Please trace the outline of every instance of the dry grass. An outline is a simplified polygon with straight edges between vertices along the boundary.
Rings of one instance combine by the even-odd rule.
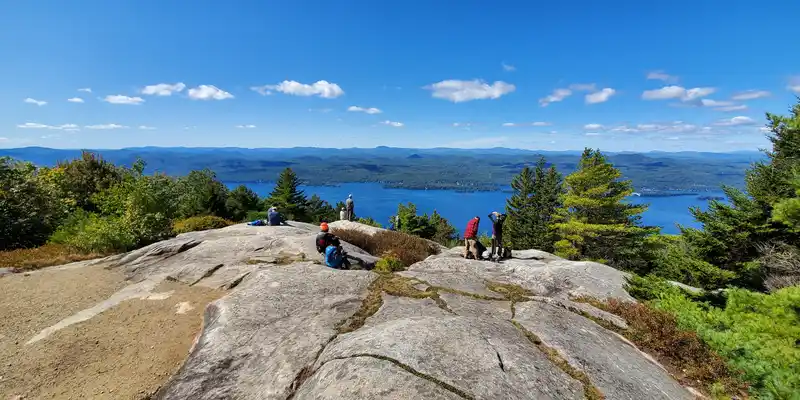
[[[360,231],[348,229],[335,229],[331,232],[342,240],[347,242],[360,248],[372,255],[378,257],[382,257],[387,254],[390,254],[401,262],[406,267],[423,260],[429,256],[438,253],[438,250],[430,243],[424,239],[414,236],[394,231],[380,231],[372,235]]]
[[[0,252],[0,268],[14,268],[20,270],[32,270],[45,267],[92,259],[105,256],[105,254],[89,253],[82,253],[63,245],[55,244],[46,244],[37,248],[25,249],[19,249]]]
[[[646,304],[626,302],[613,299],[602,301],[592,298],[582,297],[574,300],[590,304],[600,309],[622,317],[629,324],[629,329],[618,331],[642,350],[654,356],[663,364],[683,383],[690,386],[697,387],[707,393],[716,393],[721,392],[747,399],[747,384],[742,381],[739,374],[728,367],[726,361],[713,351],[694,332],[678,329],[676,318],[668,312],[656,309]]]

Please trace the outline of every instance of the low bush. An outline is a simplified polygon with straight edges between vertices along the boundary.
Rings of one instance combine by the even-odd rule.
[[[405,266],[409,266],[415,263],[423,260],[429,256],[437,253],[438,249],[425,239],[399,232],[393,231],[380,231],[372,235],[360,231],[349,229],[335,229],[331,232],[341,239],[364,250],[373,256],[380,257],[387,253],[391,254]]]
[[[0,252],[0,268],[13,268],[21,270],[31,270],[51,266],[60,265],[72,262],[92,259],[101,257],[108,254],[78,252],[64,245],[52,243],[49,243],[42,246],[34,248],[13,250]]]
[[[691,286],[708,289],[714,289],[724,287],[735,279],[737,275],[731,271],[722,269],[693,256],[688,246],[679,236],[661,235],[654,235],[647,239],[647,243],[650,250],[650,254],[647,273],[667,279],[680,282]]]
[[[589,303],[600,309],[622,317],[628,324],[628,330],[619,330],[621,334],[634,343],[642,350],[657,357],[680,380],[688,385],[698,387],[715,398],[727,398],[731,395],[746,395],[748,385],[743,381],[741,372],[732,367],[694,332],[680,327],[677,318],[670,313],[656,308],[651,303],[636,303],[626,302],[615,299],[600,300],[583,297],[575,300]]]
[[[130,229],[120,217],[102,217],[96,214],[86,213],[81,213],[70,218],[69,223],[62,226],[50,239],[51,243],[64,245],[77,252],[88,253],[98,253],[109,254],[126,251],[136,247],[137,239]]]
[[[385,253],[381,258],[376,264],[374,270],[377,272],[382,272],[389,273],[393,272],[402,271],[406,269],[407,265],[404,265],[398,257],[392,253]]]
[[[268,218],[268,212],[264,211],[250,211],[246,214],[245,221],[249,222],[257,220],[264,220]]]
[[[175,234],[206,230],[224,228],[235,223],[216,216],[194,216],[174,222],[173,226],[173,230]]]

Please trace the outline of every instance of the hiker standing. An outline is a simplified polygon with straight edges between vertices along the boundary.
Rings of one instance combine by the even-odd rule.
[[[492,238],[491,257],[493,257],[496,253],[498,258],[501,258],[503,253],[503,245],[502,234],[503,224],[507,215],[499,213],[496,211],[494,211],[488,215],[489,218],[492,222]],[[497,253],[494,252],[497,247]]]
[[[478,249],[477,242],[478,231],[480,220],[479,216],[475,216],[475,217],[469,221],[464,232],[465,246],[465,250],[464,257],[468,259],[471,253],[476,260],[482,259]]]
[[[340,220],[346,220],[347,218],[347,216],[346,211],[344,207],[342,207],[339,214],[340,218]]]
[[[352,198],[352,194],[349,194],[348,198],[345,203],[346,209],[346,218],[348,221],[352,221],[354,217],[354,203]]]

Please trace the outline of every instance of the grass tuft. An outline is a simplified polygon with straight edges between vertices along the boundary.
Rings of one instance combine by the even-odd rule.
[[[79,252],[65,245],[57,244],[46,244],[39,247],[27,249],[18,249],[6,251],[0,251],[0,268],[13,268],[24,271],[29,270],[33,270],[45,267],[66,264],[72,262],[88,260],[102,257],[108,254]]]

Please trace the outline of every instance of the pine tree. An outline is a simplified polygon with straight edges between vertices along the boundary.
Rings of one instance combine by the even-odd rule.
[[[658,232],[657,228],[640,226],[641,215],[648,206],[629,204],[622,201],[634,191],[630,180],[620,180],[621,172],[608,162],[600,151],[586,148],[583,153],[577,170],[565,178],[566,190],[562,206],[557,212],[557,221],[554,225],[560,239],[555,245],[556,254],[571,259],[585,259],[608,263],[619,268],[633,269],[644,262],[642,258],[646,236]]]
[[[513,179],[511,185],[514,193],[507,201],[506,208],[507,220],[504,226],[504,239],[507,245],[514,249],[537,249],[552,252],[555,239],[552,223],[553,216],[560,205],[560,197],[562,193],[562,178],[553,165],[546,169],[546,160],[542,157],[538,161],[533,171],[527,166]]]
[[[297,176],[291,168],[286,168],[281,173],[272,192],[270,194],[265,204],[267,208],[275,206],[278,207],[278,211],[288,220],[304,222],[310,222],[310,217],[307,213],[308,202],[303,191],[298,189],[300,182]]]

